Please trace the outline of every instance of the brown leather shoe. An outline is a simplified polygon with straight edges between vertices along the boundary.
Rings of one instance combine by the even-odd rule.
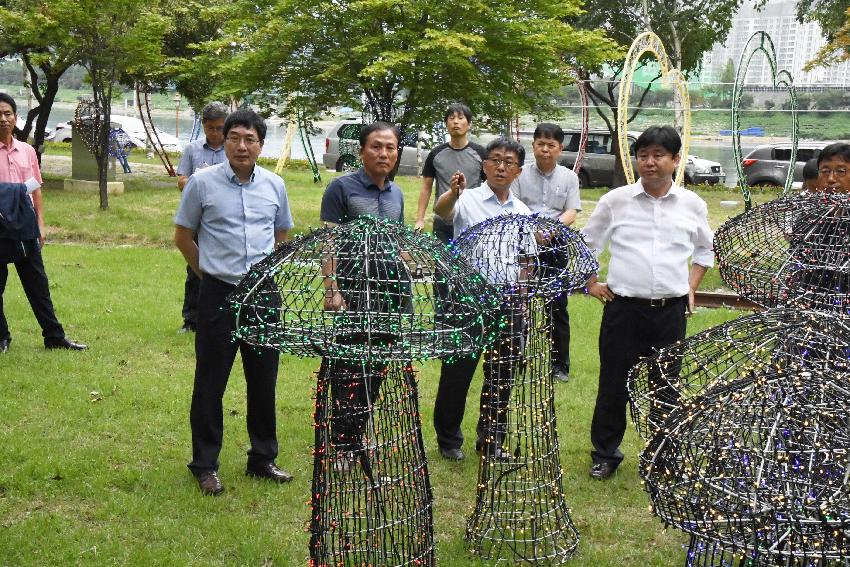
[[[196,475],[200,490],[202,494],[216,496],[220,494],[225,490],[218,476],[216,471],[210,471]]]
[[[287,472],[279,469],[273,462],[258,466],[248,466],[245,475],[252,477],[266,479],[279,483],[289,482],[293,480],[293,476]]]

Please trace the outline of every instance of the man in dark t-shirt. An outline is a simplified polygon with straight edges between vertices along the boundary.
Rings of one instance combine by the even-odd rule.
[[[483,147],[467,140],[472,118],[471,110],[465,105],[458,102],[449,106],[444,116],[444,121],[451,138],[449,142],[439,145],[429,153],[422,171],[423,183],[419,198],[415,226],[419,230],[423,230],[425,213],[431,197],[433,183],[436,181],[437,189],[435,201],[444,193],[450,189],[452,176],[459,171],[464,174],[467,187],[476,187],[483,181],[482,162],[486,155]],[[451,224],[444,221],[435,215],[433,229],[435,236],[444,243],[448,243],[453,237],[453,229]]]

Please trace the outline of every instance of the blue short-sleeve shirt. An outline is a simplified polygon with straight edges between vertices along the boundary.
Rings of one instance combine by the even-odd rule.
[[[175,224],[195,231],[198,237],[200,271],[232,284],[238,283],[256,262],[262,259],[274,250],[276,232],[293,228],[293,223],[284,182],[279,176],[256,165],[249,182],[241,183],[227,161],[220,164],[198,171],[191,176],[182,193],[180,205],[174,219]]]
[[[176,172],[179,175],[188,177],[192,175],[197,171],[226,161],[223,145],[216,149],[211,148],[207,143],[205,138],[199,138],[184,147]]]

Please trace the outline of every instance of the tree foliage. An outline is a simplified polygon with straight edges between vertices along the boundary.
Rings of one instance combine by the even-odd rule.
[[[19,55],[27,71],[28,85],[36,101],[24,118],[25,126],[18,134],[19,139],[25,142],[32,133],[34,146],[40,157],[49,115],[59,89],[59,80],[67,69],[79,61],[80,49],[78,38],[71,33],[68,20],[58,17],[59,13],[65,12],[69,6],[77,4],[68,0],[6,0],[0,3],[0,55]]]
[[[163,63],[162,44],[168,25],[167,19],[157,11],[161,6],[153,0],[141,5],[135,0],[79,0],[58,2],[50,0],[57,18],[67,22],[70,33],[77,39],[81,64],[86,68],[92,87],[93,97],[101,118],[93,153],[99,169],[100,205],[102,209],[108,208],[107,177],[110,120],[114,88],[122,76],[140,76],[150,73]]]
[[[473,108],[478,123],[499,129],[516,113],[555,111],[550,97],[571,80],[567,69],[576,64],[595,66],[619,53],[599,30],[577,30],[564,21],[579,14],[577,0],[478,0],[462,4],[425,0],[252,0],[233,2],[231,20],[222,39],[208,43],[208,69],[213,68],[222,93],[239,98],[253,92],[268,111],[286,113],[288,103],[310,113],[341,105],[364,108],[371,117],[396,123],[404,129],[428,127],[438,121],[447,102],[464,101]]]

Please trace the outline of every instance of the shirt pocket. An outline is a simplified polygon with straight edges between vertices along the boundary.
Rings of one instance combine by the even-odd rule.
[[[567,200],[567,191],[565,186],[552,185],[550,188],[545,197],[545,205],[550,208],[559,211],[563,211],[565,208]]]

